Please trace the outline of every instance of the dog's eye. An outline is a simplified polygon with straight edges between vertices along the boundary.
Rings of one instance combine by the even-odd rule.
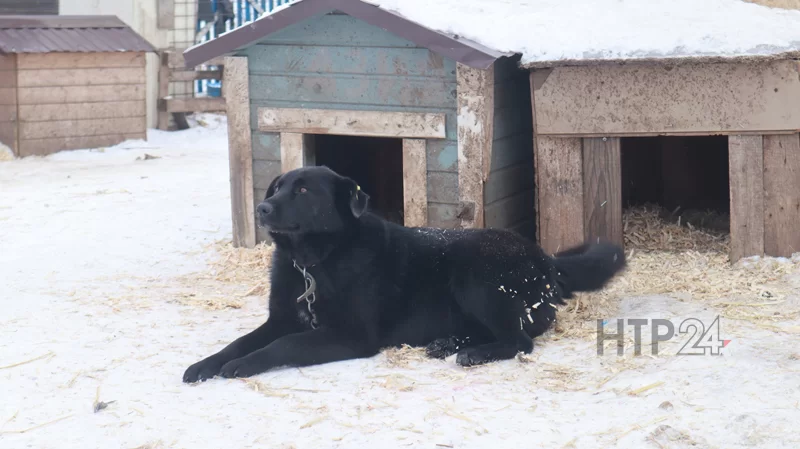
[[[305,187],[299,187],[297,191],[302,194],[307,192],[307,188]]]

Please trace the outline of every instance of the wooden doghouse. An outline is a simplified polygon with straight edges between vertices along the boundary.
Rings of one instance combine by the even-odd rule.
[[[721,191],[719,197],[729,201],[732,261],[751,255],[789,256],[800,248],[800,63],[786,56],[728,58],[721,62],[696,57],[688,60],[545,62],[530,64],[535,124],[540,242],[549,252],[601,236],[622,243],[622,208],[627,189],[635,189],[634,194],[647,195],[647,189],[660,189],[662,197],[670,195],[673,208]],[[723,155],[713,162],[702,164],[699,155],[707,151]],[[653,186],[646,178],[662,177],[661,186]]]
[[[114,16],[0,16],[0,144],[10,147],[15,156],[44,155],[63,150],[100,147],[116,144],[126,139],[146,139],[146,88],[145,53],[154,51],[153,47]]]
[[[372,4],[356,0],[302,0],[274,12],[254,22],[184,52],[186,65],[192,67],[218,56],[226,55],[223,86],[228,113],[234,241],[236,245],[250,246],[267,238],[263,230],[256,230],[254,210],[274,176],[303,165],[326,165],[357,180],[372,199],[373,209],[385,217],[412,226],[512,228],[533,238],[535,231],[532,124],[528,72],[519,69],[516,57],[432,30]]]

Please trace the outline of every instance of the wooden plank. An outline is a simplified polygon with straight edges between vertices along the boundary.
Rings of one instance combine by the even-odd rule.
[[[173,30],[175,23],[175,0],[158,0],[156,3],[157,27],[164,30]]]
[[[455,204],[459,202],[459,178],[457,173],[447,172],[427,172],[427,198],[430,202]]]
[[[173,71],[169,74],[170,81],[183,82],[208,79],[217,80],[221,80],[223,75],[222,70],[202,70],[180,71]]]
[[[731,262],[735,262],[744,257],[764,254],[764,161],[763,136],[730,136],[728,140],[729,167],[730,209],[730,227],[731,239],[730,258]]]
[[[800,108],[789,98],[800,98],[800,79],[795,61],[785,60],[758,64],[732,63],[679,65],[675,67],[630,65],[567,67],[556,68],[537,86],[533,84],[536,106],[535,122],[538,135],[625,136],[640,134],[645,135],[707,134],[776,131],[797,131],[800,127]]]
[[[146,64],[144,52],[125,52],[107,53],[32,53],[19,55],[19,69],[24,70],[82,69],[91,68],[143,68]]]
[[[766,255],[787,257],[796,252],[800,252],[800,138],[797,133],[793,135],[766,135],[763,142],[764,160],[764,208],[765,212],[764,233],[764,250]]]
[[[401,78],[410,77],[423,77],[455,80],[456,63],[425,48],[396,48],[361,46],[309,45],[298,46],[294,45],[268,44],[270,45],[254,45],[244,50],[251,60],[251,74],[267,74],[272,73],[317,75],[321,73],[334,74],[368,74],[372,76],[389,76]]]
[[[428,217],[427,170],[426,139],[403,139],[403,188],[404,210],[404,225],[408,227],[421,227],[426,226]]]
[[[52,121],[68,119],[72,120],[79,119],[113,118],[138,117],[146,115],[145,101],[139,100],[137,101],[115,101],[99,103],[71,103],[55,104],[21,105],[19,109],[19,120],[26,122],[37,122]]]
[[[269,185],[273,179],[281,174],[281,163],[278,161],[272,161],[254,160],[252,164],[253,168],[253,186],[256,191],[261,190],[267,191]]]
[[[96,102],[117,101],[146,100],[146,85],[143,83],[136,85],[114,86],[84,86],[62,87],[37,87],[19,88],[19,105],[28,104],[42,104]]]
[[[18,103],[17,72],[16,68],[17,62],[17,55],[10,55],[0,54],[0,87],[0,120],[0,145],[9,148],[14,155],[18,156]]]
[[[446,228],[457,228],[461,225],[461,220],[458,216],[459,206],[455,204],[429,203],[427,204],[428,209],[427,226],[431,227]]]
[[[0,87],[0,106],[15,105],[17,104],[17,87]],[[0,82],[4,86],[8,86],[8,84],[5,84],[9,79],[11,75],[9,75],[9,78],[4,78],[4,73],[0,71]]]
[[[46,155],[65,150],[85,149],[106,147],[118,144],[127,140],[140,139],[146,139],[146,132],[139,132],[137,133],[118,133],[106,135],[92,136],[62,137],[30,140],[24,140],[20,141],[20,157],[35,155]]]
[[[146,119],[144,115],[140,117],[76,120],[64,120],[44,122],[20,122],[19,127],[19,139],[23,140],[62,137],[73,137],[118,134],[140,133],[146,131]]]
[[[118,89],[125,89],[126,85],[141,84],[146,76],[145,69],[141,68],[99,68],[77,69],[55,69],[27,70],[19,72],[18,83],[19,87],[44,87],[67,86],[86,86],[109,85],[119,86]]]
[[[583,184],[585,240],[593,242],[600,238],[623,246],[621,176],[621,167],[620,138],[583,138]]]
[[[484,184],[487,180],[490,168],[494,113],[494,68],[485,70],[475,69],[459,63],[457,67],[458,88],[457,93],[458,127],[458,169],[459,203],[468,208],[474,208],[474,214],[460,217],[462,228],[484,228]]]
[[[303,166],[304,158],[304,141],[302,133],[280,133],[280,140],[281,164],[281,173],[285,173]]]
[[[581,138],[554,138],[541,136],[536,139],[536,160],[539,225],[539,234],[540,244],[546,253],[550,254],[584,243],[583,156]]]
[[[235,247],[243,247],[252,248],[256,245],[255,222],[252,147],[250,116],[250,104],[248,74],[248,59],[243,57],[226,57],[226,68],[224,76],[225,98],[227,105],[228,136],[229,142],[229,158],[231,189],[231,199],[233,230],[233,243]]]
[[[331,134],[361,136],[411,138],[445,138],[445,115],[437,113],[419,113],[318,109],[280,108],[259,107],[258,112],[258,130],[264,132],[280,132],[318,134]]]
[[[280,161],[280,134],[276,133],[266,133],[252,132],[253,144],[252,151],[254,160],[261,160]]]
[[[215,97],[207,97],[203,98],[170,98],[166,100],[166,111],[172,113],[181,112],[185,113],[192,112],[201,112],[222,111],[226,111],[226,102],[225,98]]]

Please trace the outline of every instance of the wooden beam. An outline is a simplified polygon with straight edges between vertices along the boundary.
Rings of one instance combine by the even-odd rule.
[[[254,201],[252,147],[250,116],[250,108],[248,59],[244,57],[228,57],[225,62],[226,66],[223,84],[225,92],[224,96],[227,106],[227,110],[232,217],[233,225],[233,243],[235,247],[254,247],[256,242],[255,229],[255,205]]]
[[[624,245],[622,223],[621,166],[620,138],[583,138],[583,185],[585,237],[587,241],[596,242],[600,238],[620,245]]]
[[[493,136],[494,106],[494,67],[485,70],[477,69],[458,63],[457,68],[458,156],[458,183],[461,225],[465,228],[483,228],[485,223],[484,210],[484,185],[488,178]]]
[[[361,136],[411,138],[445,138],[445,113],[420,113],[308,109],[260,107],[258,111],[258,130],[262,132],[282,132],[316,134],[331,134]]]
[[[584,243],[584,214],[583,159],[582,142],[580,138],[570,138],[566,139],[541,136],[536,141],[536,160],[539,228],[539,242],[546,253],[551,254]]]
[[[403,139],[403,181],[404,215],[404,225],[408,227],[421,227],[426,226],[428,220],[427,193],[427,170],[426,139]]]
[[[570,67],[556,67],[538,86],[533,84],[536,100],[536,127],[539,135],[603,136],[744,134],[749,133],[763,134],[781,131],[797,132],[800,127],[800,109],[792,99],[800,98],[800,79],[796,61],[786,59],[758,63],[718,63],[686,64],[669,67],[661,65],[629,65]]]
[[[186,70],[185,64],[185,60],[182,52],[170,52],[169,56],[168,65],[171,69]],[[224,56],[220,56],[212,59],[201,65],[205,66],[215,66],[224,65]]]
[[[729,158],[730,221],[731,246],[729,257],[732,263],[744,257],[764,254],[764,163],[763,136],[739,136],[729,136],[728,142]]]
[[[764,199],[765,203],[764,242],[765,255],[787,257],[796,252],[800,252],[800,138],[797,133],[793,135],[765,135],[763,143],[764,159]]]
[[[227,102],[225,98],[213,97],[204,97],[200,98],[170,98],[166,100],[166,110],[171,113],[180,112],[186,113],[191,112],[225,111]]]
[[[281,164],[281,173],[285,173],[303,166],[304,158],[304,135],[300,133],[281,133],[280,138]]]

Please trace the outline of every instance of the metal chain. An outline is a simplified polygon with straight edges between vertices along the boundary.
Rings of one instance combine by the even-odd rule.
[[[313,276],[307,271],[306,267],[301,267],[293,260],[294,267],[299,271],[300,271],[304,278],[305,291],[301,296],[297,298],[298,303],[305,300],[307,304],[307,308],[311,317],[310,324],[312,329],[316,329],[318,325],[317,317],[313,307],[316,300],[316,282]]]

